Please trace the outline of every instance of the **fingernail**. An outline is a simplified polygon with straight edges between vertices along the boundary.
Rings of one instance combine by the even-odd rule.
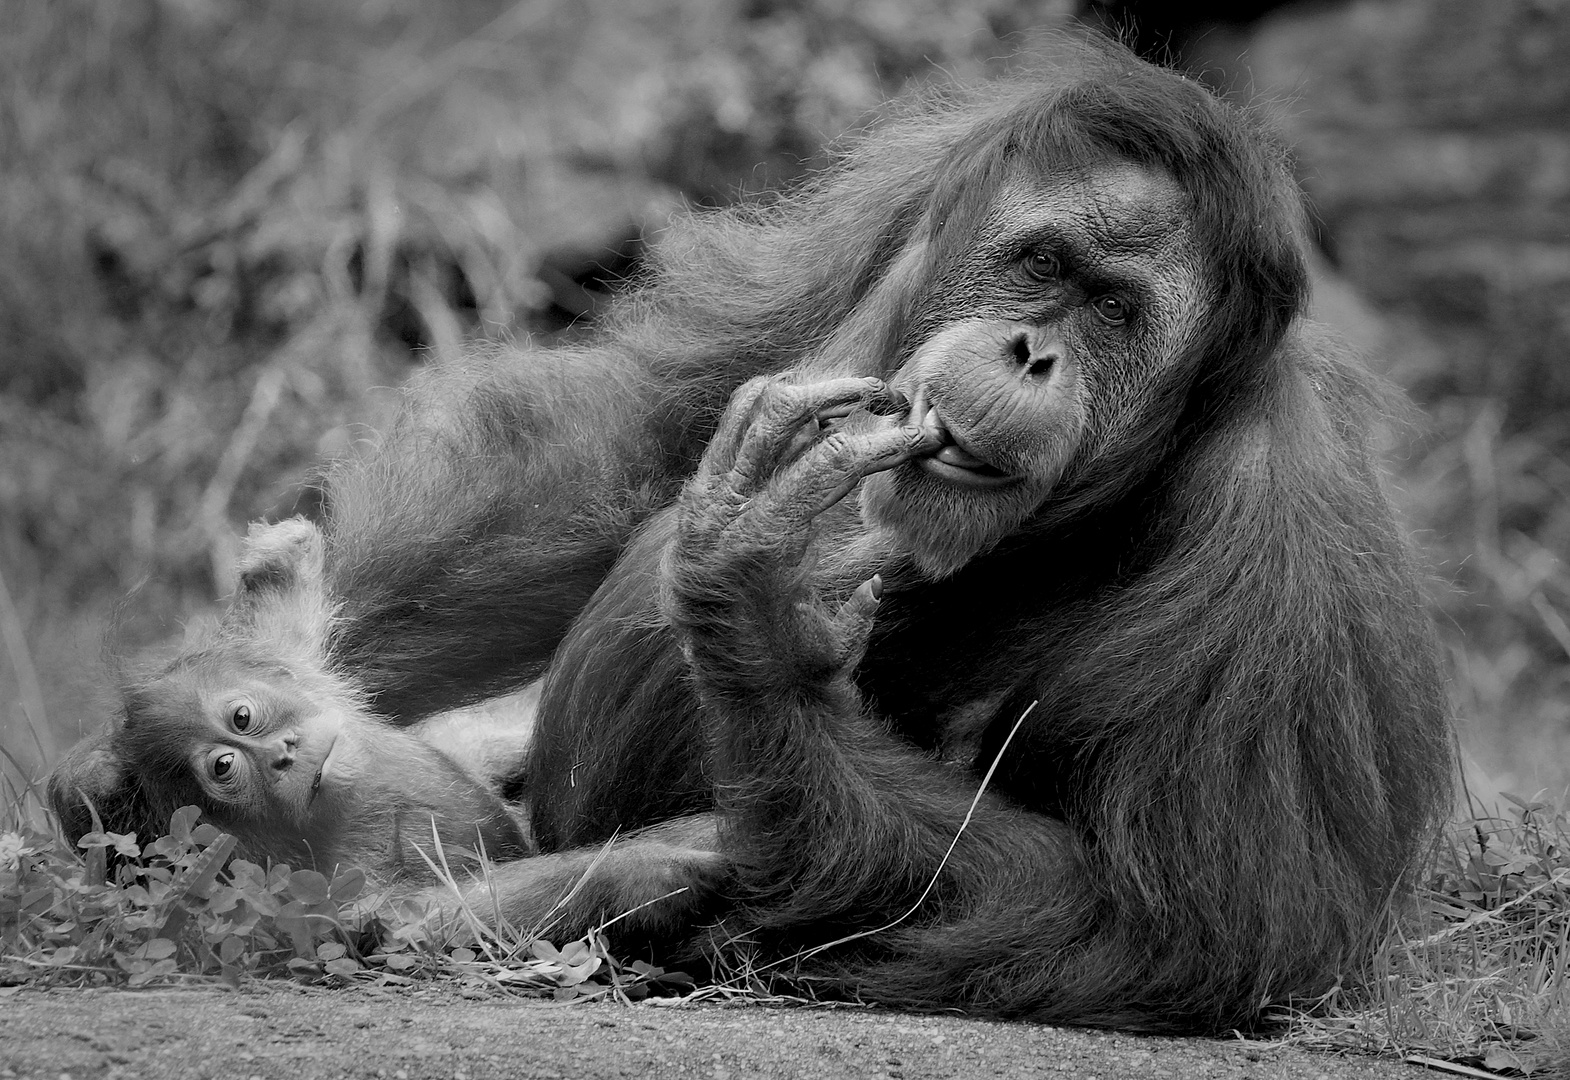
[[[889,385],[883,384],[867,403],[868,410],[876,415],[894,416],[909,411],[909,401],[905,394]]]

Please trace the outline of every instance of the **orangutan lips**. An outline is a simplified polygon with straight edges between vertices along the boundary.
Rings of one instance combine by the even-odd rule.
[[[962,446],[934,407],[918,402],[917,410],[924,409],[915,423],[935,436],[939,445],[926,459],[956,469],[975,474],[977,478],[1000,479],[1008,475]]]

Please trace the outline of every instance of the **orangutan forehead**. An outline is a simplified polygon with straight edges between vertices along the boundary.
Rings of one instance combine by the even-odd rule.
[[[1075,240],[1105,252],[1147,256],[1166,252],[1192,238],[1192,200],[1176,181],[1159,169],[1127,162],[1113,161],[1045,174],[1020,167],[1006,180],[994,202],[989,229],[1014,235],[1036,231]]]
[[[294,672],[272,652],[251,641],[236,641],[205,649],[179,657],[167,668],[165,674],[169,677],[183,677],[204,682],[232,683],[242,679],[274,680],[291,678]]]
[[[228,645],[181,655],[152,677],[133,680],[121,687],[124,720],[133,727],[161,726],[179,730],[194,729],[209,724],[208,712],[238,694],[258,695],[294,679],[292,671],[262,648]]]

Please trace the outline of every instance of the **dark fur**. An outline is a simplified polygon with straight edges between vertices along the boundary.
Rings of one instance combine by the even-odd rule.
[[[549,668],[532,760],[515,787],[532,801],[537,841],[562,855],[501,866],[495,879],[503,912],[523,923],[613,832],[675,820],[654,836],[620,841],[602,893],[566,913],[569,924],[682,883],[695,890],[629,923],[668,951],[724,960],[731,934],[775,958],[904,916],[936,873],[935,891],[898,927],[811,956],[796,972],[825,990],[891,1004],[1153,1030],[1220,1030],[1255,1020],[1263,1003],[1320,992],[1356,962],[1447,800],[1450,745],[1432,638],[1366,434],[1380,416],[1373,384],[1301,323],[1306,286],[1300,200],[1280,152],[1250,121],[1194,84],[1106,45],[1069,47],[1045,72],[965,97],[918,102],[874,131],[810,188],[772,204],[692,217],[670,231],[644,287],[624,300],[594,348],[490,357],[434,372],[411,399],[410,418],[376,451],[329,478],[329,574],[345,604],[333,648],[386,712],[408,721],[512,686]],[[893,568],[862,660],[847,677],[834,611],[871,569],[850,503],[825,514],[816,562],[738,572],[735,553],[709,544],[717,509],[694,489],[672,510],[737,388],[758,373],[891,375],[944,323],[969,314],[964,258],[1010,162],[1050,172],[1109,157],[1162,169],[1190,195],[1214,302],[1189,353],[1133,398],[1135,422],[1117,442],[1088,443],[1026,523],[944,581]],[[984,771],[1033,701],[974,818],[938,874]]]
[[[1065,47],[1040,75],[973,93],[914,100],[808,188],[788,198],[690,218],[661,238],[643,286],[613,309],[594,348],[471,355],[463,368],[438,370],[411,389],[414,408],[385,450],[339,466],[326,482],[333,591],[348,604],[334,652],[372,688],[379,711],[408,721],[513,688],[537,676],[637,525],[674,495],[696,464],[732,391],[750,376],[804,366],[817,371],[883,371],[903,360],[932,329],[921,299],[966,241],[965,219],[984,210],[1005,153],[1016,143],[1070,162],[1078,152],[1111,153],[1165,167],[1197,198],[1198,217],[1215,246],[1212,268],[1223,295],[1204,369],[1190,372],[1209,401],[1241,392],[1260,375],[1259,352],[1268,351],[1300,308],[1307,281],[1299,252],[1300,198],[1276,147],[1195,85],[1154,70],[1107,46]],[[1105,482],[1119,488],[1165,445],[1158,431],[1127,448],[1132,461]],[[899,258],[915,239],[931,239],[931,256],[916,262]],[[1150,405],[1169,414],[1190,387],[1174,387]]]
[[[1434,648],[1406,550],[1381,487],[1369,433],[1380,417],[1378,387],[1300,322],[1306,284],[1300,201],[1280,151],[1245,118],[1193,84],[1108,49],[1088,48],[1053,70],[958,103],[933,102],[877,130],[810,190],[773,205],[693,218],[674,231],[649,287],[627,303],[607,339],[648,393],[633,403],[606,395],[596,440],[647,439],[682,473],[729,389],[757,371],[889,373],[965,301],[965,283],[946,278],[991,199],[1007,154],[1054,167],[1108,155],[1164,168],[1190,195],[1218,301],[1193,352],[1147,395],[1133,435],[1073,464],[1028,524],[944,582],[891,581],[852,690],[824,682],[789,634],[794,584],[775,602],[746,576],[721,578],[703,616],[703,579],[659,582],[676,521],[664,515],[644,530],[576,621],[550,667],[533,762],[519,787],[534,801],[537,839],[559,849],[718,804],[720,845],[739,876],[725,933],[750,933],[768,958],[892,920],[912,904],[957,832],[978,780],[1014,721],[1036,702],[932,896],[899,928],[820,954],[803,969],[874,1001],[1148,1029],[1218,1029],[1251,1022],[1264,1002],[1317,993],[1353,967],[1448,798],[1450,745]],[[513,565],[487,580],[523,612],[537,601]],[[681,594],[673,610],[693,659],[682,658],[658,609],[660,588]],[[853,583],[820,566],[818,584],[841,598]],[[602,534],[619,542],[626,517]]]

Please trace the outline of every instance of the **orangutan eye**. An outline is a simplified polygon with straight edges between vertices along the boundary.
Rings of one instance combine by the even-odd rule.
[[[211,767],[214,778],[220,781],[227,781],[233,776],[236,766],[236,755],[231,752],[220,754],[211,760]]]
[[[249,731],[253,725],[252,711],[247,704],[237,704],[233,709],[231,716],[231,727],[237,732],[243,734]]]
[[[1132,313],[1132,307],[1124,298],[1116,294],[1106,294],[1094,299],[1091,306],[1101,320],[1112,325],[1121,325],[1127,322]]]
[[[1021,262],[1021,267],[1026,275],[1035,280],[1044,282],[1058,279],[1061,275],[1061,267],[1058,259],[1049,253],[1041,251],[1031,251],[1026,254]]]

